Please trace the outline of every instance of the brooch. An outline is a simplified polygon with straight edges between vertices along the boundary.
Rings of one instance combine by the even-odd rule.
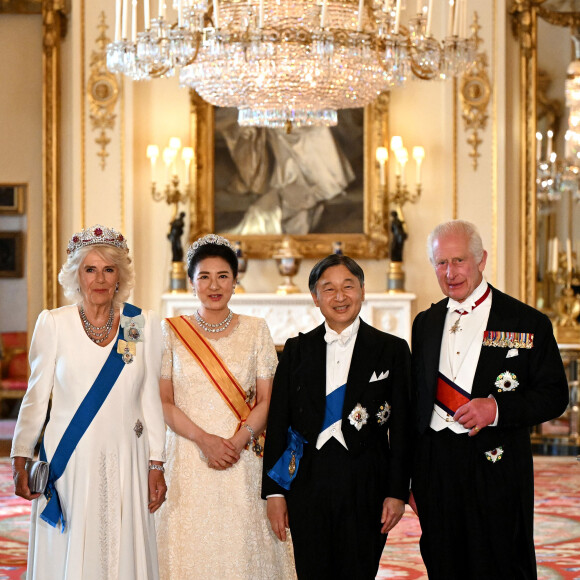
[[[133,429],[135,432],[138,438],[140,438],[143,432],[143,425],[139,419],[138,419]]]
[[[134,317],[128,317],[121,314],[121,326],[124,330],[124,337],[125,341],[138,342],[143,342],[143,329],[145,325],[145,317],[141,314]]]
[[[121,339],[118,340],[117,353],[122,354],[122,359],[125,364],[129,364],[133,362],[134,358],[136,355],[136,346],[135,342],[128,342]]]
[[[391,412],[391,407],[386,400],[385,403],[380,406],[379,410],[376,414],[377,421],[380,426],[387,422],[390,416]]]
[[[500,331],[484,331],[483,346],[487,346],[507,348],[518,348],[529,349],[533,348],[534,333],[531,333]]]
[[[487,460],[492,462],[494,463],[501,459],[502,454],[503,455],[504,451],[502,446],[500,446],[490,451],[486,451],[485,453]]]
[[[509,372],[510,371],[506,371],[498,376],[495,382],[495,386],[498,388],[498,392],[507,391],[513,391],[519,384],[516,375]]]
[[[368,413],[366,409],[359,403],[358,403],[351,412],[348,417],[351,425],[352,425],[359,431],[367,422],[368,417]]]

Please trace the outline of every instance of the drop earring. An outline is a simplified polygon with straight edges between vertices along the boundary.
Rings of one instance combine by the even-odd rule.
[[[115,293],[117,293],[119,290],[119,284],[117,281],[115,289]]]

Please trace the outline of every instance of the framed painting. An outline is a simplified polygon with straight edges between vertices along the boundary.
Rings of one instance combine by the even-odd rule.
[[[237,110],[211,106],[191,91],[191,131],[196,157],[192,178],[196,188],[190,207],[190,240],[210,232],[218,233],[233,241],[240,241],[247,258],[270,258],[277,253],[287,239],[303,258],[317,258],[331,253],[334,242],[341,242],[344,253],[356,258],[385,258],[388,250],[388,202],[385,194],[387,187],[380,191],[378,165],[375,158],[376,147],[388,144],[388,94],[382,94],[374,104],[362,109],[339,110],[339,121],[336,127],[319,127],[297,128],[291,130],[250,127],[240,127],[237,123]]]
[[[25,200],[27,188],[27,184],[0,184],[0,215],[9,215],[24,214]]]
[[[23,274],[24,237],[22,232],[0,232],[0,278],[21,278]]]

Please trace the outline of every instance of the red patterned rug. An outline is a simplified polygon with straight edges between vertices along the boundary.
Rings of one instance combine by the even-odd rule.
[[[580,463],[574,457],[536,457],[534,461],[536,494],[535,509],[535,536],[539,580],[580,580]],[[25,580],[28,523],[31,504],[13,495],[10,463],[8,459],[0,459],[0,580]],[[420,535],[420,528],[417,517],[408,509],[401,523],[390,534],[381,562],[378,579],[417,580],[426,580],[427,576],[419,553],[418,542]]]

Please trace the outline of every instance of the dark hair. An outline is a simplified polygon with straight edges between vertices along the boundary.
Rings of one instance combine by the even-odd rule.
[[[234,282],[238,275],[238,259],[234,251],[229,247],[225,245],[210,243],[201,245],[192,255],[188,265],[188,275],[191,281],[193,279],[194,273],[199,263],[206,258],[217,257],[224,259],[230,267],[233,273]]]
[[[362,269],[354,259],[344,255],[335,254],[331,254],[318,262],[313,268],[310,273],[308,283],[310,292],[314,293],[316,289],[316,284],[326,269],[335,266],[343,265],[358,279],[362,288],[364,285],[364,273]]]

